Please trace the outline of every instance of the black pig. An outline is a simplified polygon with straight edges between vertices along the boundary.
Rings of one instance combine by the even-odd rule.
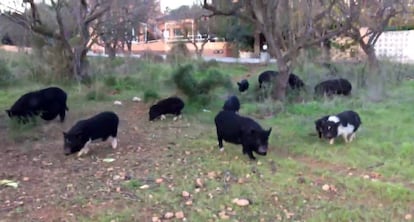
[[[90,118],[78,121],[68,132],[63,132],[64,138],[64,153],[67,155],[80,151],[77,156],[80,156],[85,153],[86,155],[89,151],[88,145],[92,142],[99,141],[97,140],[105,141],[109,138],[111,138],[112,149],[117,147],[117,135],[119,120],[118,116],[115,113],[107,111],[108,112],[102,112]]]
[[[245,91],[249,88],[249,84],[248,80],[244,79],[239,82],[237,82],[238,88],[240,92],[244,92]]]
[[[314,88],[315,94],[320,96],[324,95],[331,96],[335,94],[340,95],[348,95],[351,93],[352,87],[351,83],[346,79],[342,78],[337,78],[339,79],[334,79],[323,81],[317,84]]]
[[[240,102],[236,95],[232,95],[234,96],[230,96],[225,102],[223,106],[223,110],[229,111],[238,112],[240,108]]]
[[[300,76],[298,76],[293,73],[292,72],[289,76],[288,83],[289,87],[294,90],[298,90],[302,89],[305,85],[303,81],[298,77]]]
[[[271,79],[277,76],[279,73],[276,71],[274,71],[268,70],[263,72],[259,75],[258,80],[259,84],[259,88],[262,88],[263,83],[268,82],[266,83],[271,82]]]
[[[305,85],[303,81],[298,76],[293,73],[290,73],[288,79],[288,85],[291,89],[295,90],[299,90],[303,88],[304,88]],[[268,70],[261,73],[258,78],[259,84],[259,88],[262,88],[263,83],[271,82],[272,78],[275,78],[278,74],[279,76],[279,72],[275,71]]]
[[[67,98],[66,92],[61,89],[57,87],[48,87],[40,90],[27,93],[21,96],[13,105],[10,109],[6,110],[7,113],[10,118],[16,117],[25,124],[29,118],[39,115],[42,119],[47,120],[52,120],[59,115],[61,123],[65,118],[66,111],[68,111],[68,108],[66,104]]]
[[[151,106],[149,112],[149,121],[151,121],[165,114],[173,114],[177,116],[181,115],[181,110],[183,109],[185,104],[184,103],[180,98],[176,97],[170,97],[159,101],[154,105]]]
[[[268,148],[268,140],[272,129],[266,130],[262,129],[260,125],[252,119],[248,117],[244,117],[239,115],[234,112],[230,111],[220,111],[215,118],[215,122],[217,133],[217,137],[219,145],[220,151],[224,150],[223,149],[223,140],[230,143],[237,144],[241,144],[243,149],[243,154],[247,154],[252,161],[256,159],[253,155],[253,151],[260,155],[266,155]]]

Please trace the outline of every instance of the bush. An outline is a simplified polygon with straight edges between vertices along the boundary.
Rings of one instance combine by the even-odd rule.
[[[4,86],[8,85],[12,82],[13,78],[13,76],[6,62],[5,61],[0,59],[0,86]]]
[[[202,93],[206,93],[206,94],[215,88],[220,87],[231,88],[232,84],[228,76],[223,75],[222,73],[217,70],[208,70],[208,73],[206,78],[202,80],[198,86],[199,91]]]
[[[195,70],[192,65],[186,65],[180,66],[173,72],[172,78],[178,89],[189,98],[189,102],[197,104],[204,106],[210,103],[211,99],[213,98],[212,93],[213,90],[219,87],[223,87],[229,89],[233,86],[232,85],[229,77],[224,75],[216,70],[207,70],[207,73],[201,72],[199,70]],[[200,76],[200,78],[205,77],[200,81],[196,80],[195,76]]]
[[[111,91],[106,87],[103,85],[96,82],[92,85],[92,88],[88,91],[86,95],[86,99],[90,101],[100,101],[104,100],[108,98],[107,92]]]
[[[157,91],[156,91],[152,89],[148,89],[144,91],[144,102],[146,102],[147,104],[147,102],[159,99],[160,97]]]
[[[123,78],[118,78],[114,76],[108,76],[104,78],[104,83],[106,87],[111,88],[118,91],[129,90],[133,90],[141,87],[141,82],[137,79],[129,76],[121,77]]]
[[[210,68],[217,67],[219,66],[219,62],[218,64],[217,60],[213,59],[212,60],[206,61],[202,61],[198,63],[198,69],[204,71],[209,69]]]
[[[164,62],[164,58],[162,56],[155,53],[151,51],[146,51],[141,55],[140,59],[146,61],[156,63],[160,63]]]
[[[198,93],[197,88],[197,84],[198,84],[196,80],[193,76],[194,69],[193,66],[189,65],[184,65],[186,66],[181,66],[176,69],[172,76],[174,82],[178,88],[179,89],[186,95],[190,97],[194,97]]]

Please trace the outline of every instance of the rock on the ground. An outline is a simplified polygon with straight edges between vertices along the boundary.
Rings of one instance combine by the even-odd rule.
[[[248,206],[250,203],[250,201],[246,199],[241,199],[237,198],[232,201],[232,202],[239,206]]]
[[[184,214],[183,211],[179,211],[175,213],[175,217],[178,219],[183,219],[184,218]]]
[[[166,219],[170,219],[174,217],[174,213],[170,212],[166,212],[168,213],[165,213],[164,218]]]

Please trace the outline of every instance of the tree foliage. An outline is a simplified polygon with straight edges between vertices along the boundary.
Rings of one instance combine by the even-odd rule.
[[[323,40],[335,36],[344,31],[345,27],[336,27],[321,33],[316,27],[324,25],[324,17],[329,16],[336,2],[335,0],[306,1],[300,0],[288,1],[290,0],[266,0],[248,1],[240,0],[230,2],[226,9],[221,9],[213,4],[209,4],[207,0],[204,0],[203,7],[213,12],[212,15],[231,16],[235,16],[252,24],[264,35],[270,55],[276,58],[280,74],[276,79],[276,83],[272,92],[272,98],[279,100],[284,100],[286,92],[288,77],[299,54],[301,49],[309,47],[320,43]]]
[[[154,17],[156,13],[155,9],[156,1],[152,0],[125,0],[121,1],[113,1],[109,10],[100,17],[94,27],[99,38],[97,42],[104,46],[107,52],[109,52],[110,57],[114,57],[117,49],[124,49],[125,44],[130,52],[131,51],[132,41],[137,40],[140,36],[144,35],[148,36],[147,33],[142,33],[151,28],[147,22],[150,17]]]

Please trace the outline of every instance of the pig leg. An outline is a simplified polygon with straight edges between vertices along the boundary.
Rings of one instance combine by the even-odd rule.
[[[352,140],[355,139],[356,136],[355,132],[351,134],[349,139],[349,143],[350,142],[354,141]]]
[[[247,145],[243,145],[242,144],[243,154],[247,154],[251,160],[255,160],[256,159],[253,154],[253,149],[252,149]]]
[[[65,109],[61,110],[59,113],[59,117],[61,122],[64,122],[65,118],[65,113],[66,113]]]
[[[85,155],[89,152],[90,148],[89,150],[89,145],[91,142],[91,140],[89,140],[80,151],[79,151],[77,156],[79,157],[83,155],[84,153]]]
[[[247,154],[251,160],[256,160],[256,159],[253,154],[253,150],[250,149],[246,151],[247,153]]]
[[[117,144],[117,138],[115,137],[110,137],[112,148],[114,149],[118,148],[117,147],[118,142]]]
[[[329,144],[331,145],[334,144],[334,138],[333,138],[329,140]]]
[[[348,139],[348,135],[347,134],[343,134],[343,138],[346,144],[347,143],[349,142]]]
[[[223,145],[223,141],[221,137],[219,135],[218,138],[218,143],[219,149],[221,152],[224,151]]]

